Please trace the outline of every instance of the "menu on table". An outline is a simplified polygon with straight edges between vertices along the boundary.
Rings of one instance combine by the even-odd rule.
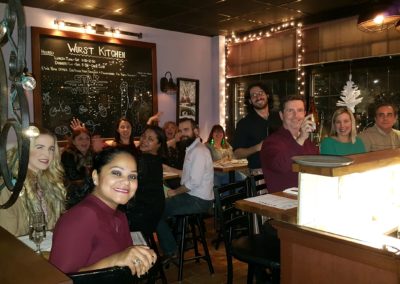
[[[293,199],[288,198],[274,195],[270,194],[264,194],[266,195],[262,195],[245,199],[245,200],[259,204],[284,210],[295,208],[298,206],[298,201]]]

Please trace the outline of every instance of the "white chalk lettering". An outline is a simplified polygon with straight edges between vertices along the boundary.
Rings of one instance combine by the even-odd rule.
[[[116,50],[108,49],[103,48],[105,47],[98,47],[99,55],[102,56],[114,58],[125,58],[125,52]]]
[[[73,53],[89,55],[93,55],[93,47],[81,46],[80,46],[76,43],[72,46],[68,43],[67,43],[69,51]]]

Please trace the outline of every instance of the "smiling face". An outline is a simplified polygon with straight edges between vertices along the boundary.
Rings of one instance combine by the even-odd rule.
[[[175,138],[175,135],[177,131],[177,125],[171,122],[167,124],[166,124],[164,128],[164,131],[167,138],[167,140],[171,140],[171,139]]]
[[[213,132],[212,136],[215,142],[215,144],[216,144],[220,145],[222,141],[222,140],[224,137],[224,133],[222,129],[218,128],[216,128]]]
[[[86,133],[84,132],[82,132],[74,138],[72,142],[75,147],[83,154],[86,154],[90,146],[90,136]]]
[[[181,135],[181,141],[187,140],[196,138],[194,130],[191,122],[187,120],[186,121],[180,122],[179,125],[179,131]]]
[[[304,102],[300,100],[291,100],[286,102],[283,111],[280,111],[280,116],[282,120],[283,126],[284,128],[289,130],[292,134],[297,135],[300,129],[301,124],[305,117],[305,111]]]
[[[139,145],[140,150],[144,153],[148,153],[150,154],[157,155],[159,149],[161,145],[157,138],[156,134],[153,130],[149,129],[148,129],[141,135],[140,140],[140,147]]]
[[[376,111],[375,122],[378,127],[383,131],[387,133],[389,133],[391,130],[397,119],[397,116],[392,106],[380,106]]]
[[[268,96],[259,86],[255,86],[250,89],[250,104],[253,105],[254,109],[258,109],[260,110],[266,108],[268,105]]]
[[[34,172],[41,170],[46,170],[50,165],[54,158],[55,146],[55,141],[53,137],[47,134],[40,134],[32,143],[31,141],[30,150],[28,168]]]
[[[132,128],[131,124],[127,121],[123,120],[119,123],[118,129],[119,130],[117,130],[120,135],[120,137],[123,143],[129,143],[130,135],[131,137]]]
[[[352,122],[349,114],[347,113],[343,113],[339,115],[338,115],[335,120],[335,128],[337,135],[337,137],[340,139],[347,140],[351,137],[350,136],[352,129]]]
[[[134,195],[136,191],[138,183],[137,180],[137,165],[135,159],[129,153],[118,153],[110,161],[102,167],[100,173],[95,170],[93,171],[92,176],[95,187],[93,194],[100,199],[112,209],[116,209],[118,205],[127,203]]]

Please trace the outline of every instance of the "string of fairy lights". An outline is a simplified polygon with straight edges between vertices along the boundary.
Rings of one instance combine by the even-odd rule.
[[[303,42],[303,26],[302,22],[290,21],[278,25],[244,34],[238,35],[234,33],[225,39],[225,56],[224,60],[227,64],[229,60],[229,56],[231,52],[231,47],[234,45],[246,43],[274,36],[274,34],[292,29],[295,29],[296,59],[296,69],[297,88],[298,94],[305,95],[305,74],[303,64],[305,50]],[[229,101],[230,97],[229,91],[229,82],[226,77],[228,73],[227,66],[229,65],[225,64],[225,92],[221,92],[221,101],[225,101],[225,121],[229,121],[229,113],[230,105]],[[244,95],[245,91],[244,86],[240,86],[236,92],[238,94],[237,103],[239,116],[241,117],[245,115]]]

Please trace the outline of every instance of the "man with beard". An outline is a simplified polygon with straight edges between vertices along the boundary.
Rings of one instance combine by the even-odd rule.
[[[202,144],[198,135],[198,129],[194,120],[189,118],[182,118],[179,122],[179,130],[181,133],[181,142],[186,148],[186,153],[183,165],[183,170],[175,169],[165,165],[163,170],[178,173],[181,177],[181,186],[176,189],[171,189],[167,191],[168,198],[166,200],[164,214],[158,225],[157,230],[158,238],[162,249],[166,258],[165,262],[175,257],[177,252],[177,244],[169,226],[166,222],[167,218],[178,215],[201,213],[207,212],[211,207],[214,199],[213,188],[213,183],[214,175],[213,164],[210,152],[206,146]]]
[[[265,139],[262,145],[260,155],[263,173],[266,178],[267,189],[269,193],[281,191],[288,188],[298,186],[298,174],[292,171],[292,157],[298,155],[310,155],[319,153],[318,147],[312,143],[308,136],[315,130],[315,123],[311,119],[311,115],[305,116],[305,104],[303,96],[299,95],[293,95],[285,98],[281,105],[281,110],[279,114],[282,120],[283,124],[281,128]]]
[[[248,166],[252,175],[261,174],[261,165],[259,157],[259,152],[264,138],[266,137],[279,127],[281,123],[276,114],[270,113],[269,106],[269,93],[266,87],[261,83],[255,83],[248,86],[244,100],[247,107],[247,115],[237,123],[236,129],[232,145],[235,157],[239,159],[246,158],[248,161]]]

